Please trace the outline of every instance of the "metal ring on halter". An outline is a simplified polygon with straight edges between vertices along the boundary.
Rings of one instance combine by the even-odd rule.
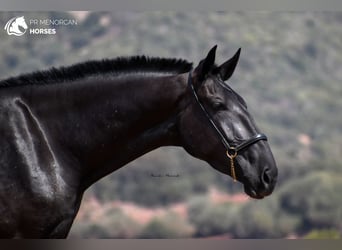
[[[229,150],[226,151],[226,156],[227,154],[228,158],[233,159],[237,156],[238,152],[235,147],[230,147]]]
[[[234,147],[230,147],[229,150],[234,152],[232,153],[230,153],[227,149],[226,154],[229,159],[230,159],[230,164],[231,176],[233,179],[235,183],[237,180],[235,170],[234,160],[238,153],[238,152]]]

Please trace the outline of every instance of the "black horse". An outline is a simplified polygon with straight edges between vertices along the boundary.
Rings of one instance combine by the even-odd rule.
[[[84,191],[98,180],[144,154],[162,146],[181,146],[190,154],[209,163],[213,168],[236,179],[244,184],[245,192],[251,197],[260,199],[272,193],[277,179],[277,167],[265,136],[260,133],[247,109],[245,101],[225,83],[233,73],[239,58],[240,50],[230,59],[218,67],[215,62],[216,45],[194,70],[192,64],[183,60],[152,58],[142,56],[98,61],[91,61],[70,66],[27,74],[0,81],[0,133],[1,137],[0,160],[0,236],[7,238],[63,238],[67,236],[79,208]]]

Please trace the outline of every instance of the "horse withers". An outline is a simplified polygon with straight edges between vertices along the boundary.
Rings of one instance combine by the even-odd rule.
[[[265,135],[260,133],[248,111],[245,101],[226,82],[233,74],[239,58],[240,50],[230,59],[218,67],[215,63],[216,45],[201,62],[193,69],[191,63],[183,60],[155,58],[140,56],[92,61],[13,77],[0,82],[0,132],[1,136],[0,159],[0,236],[6,238],[63,238],[67,236],[77,213],[85,190],[98,180],[144,154],[162,146],[181,146],[190,154],[209,163],[215,169],[242,183],[247,194],[253,198],[260,199],[272,193],[277,179],[277,168]]]

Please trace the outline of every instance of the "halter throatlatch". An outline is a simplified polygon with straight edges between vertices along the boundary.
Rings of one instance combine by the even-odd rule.
[[[226,149],[226,154],[227,156],[230,160],[230,170],[231,176],[235,183],[237,180],[235,170],[234,160],[238,155],[239,151],[243,150],[244,149],[261,140],[266,140],[267,142],[267,136],[264,134],[260,133],[250,138],[245,140],[241,143],[236,146],[230,146],[230,145],[226,139],[223,134],[217,126],[199,99],[197,94],[192,83],[191,72],[190,72],[188,76],[188,84],[195,98],[196,102],[197,102],[209,121],[212,126],[218,135],[222,143]]]

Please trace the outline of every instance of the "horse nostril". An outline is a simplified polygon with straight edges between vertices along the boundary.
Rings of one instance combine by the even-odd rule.
[[[263,184],[265,187],[266,188],[268,187],[271,182],[270,173],[269,174],[269,169],[265,169],[261,177],[261,180]]]
[[[257,194],[261,197],[264,197],[270,195],[273,191],[275,184],[277,176],[277,172],[272,169],[265,167],[260,176],[259,183],[256,190]]]

